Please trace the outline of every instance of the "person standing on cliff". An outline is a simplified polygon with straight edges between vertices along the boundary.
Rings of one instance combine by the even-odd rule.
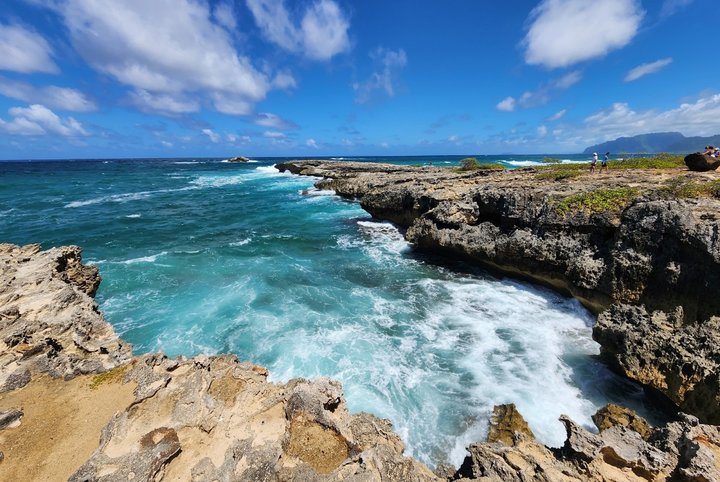
[[[590,172],[593,173],[598,160],[598,155],[595,151],[592,156],[592,158],[590,166]]]
[[[603,159],[601,163],[600,170],[598,171],[602,172],[604,168],[605,169],[607,170],[609,169],[608,165],[609,161],[609,152],[606,152]]]

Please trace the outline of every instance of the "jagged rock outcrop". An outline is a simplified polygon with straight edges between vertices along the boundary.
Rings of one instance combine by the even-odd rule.
[[[720,406],[717,402],[720,350],[714,340],[715,318],[720,316],[720,214],[720,201],[717,197],[675,198],[668,187],[677,180],[701,185],[718,179],[714,173],[694,173],[678,170],[619,170],[603,176],[589,175],[559,181],[543,179],[534,168],[510,171],[482,170],[461,173],[445,169],[324,161],[295,161],[277,165],[278,169],[322,178],[317,187],[334,190],[341,196],[358,199],[362,207],[376,218],[391,220],[406,229],[406,237],[418,250],[460,257],[494,271],[541,283],[574,296],[596,313],[604,313],[594,332],[605,358],[622,373],[659,391],[687,412],[692,413],[711,423],[720,420]],[[592,202],[616,192],[631,193],[625,201],[605,210]],[[623,317],[623,306],[639,307],[652,315]],[[692,347],[701,350],[694,355],[684,348],[692,337]],[[649,320],[664,320],[662,332]],[[638,349],[625,349],[636,340]]]
[[[697,152],[688,155],[685,157],[684,162],[691,171],[703,172],[716,170],[720,165],[720,159],[704,154]]]
[[[129,362],[131,354],[130,346],[118,338],[99,312],[93,297],[100,282],[100,277],[95,267],[81,265],[80,248],[72,246],[41,251],[38,245],[19,246],[0,243],[0,393],[22,387],[30,381],[33,374],[46,373],[53,377],[71,378],[81,374],[98,373]]]
[[[525,482],[588,481],[598,482],[619,481],[709,481],[720,480],[720,432],[716,426],[701,425],[692,417],[651,430],[647,441],[633,429],[622,424],[613,425],[598,434],[591,433],[563,415],[560,420],[566,427],[567,439],[562,449],[550,449],[537,442],[532,435],[521,429],[503,442],[494,441],[472,444],[468,449],[470,453],[455,475],[455,480],[465,481],[476,480]],[[519,414],[507,406],[497,406],[494,413],[495,423],[505,426],[518,425]],[[503,421],[505,415],[510,415],[513,421]]]

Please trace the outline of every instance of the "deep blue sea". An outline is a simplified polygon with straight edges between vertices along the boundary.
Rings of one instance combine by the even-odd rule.
[[[351,411],[367,411],[391,420],[407,444],[409,453],[433,465],[447,460],[459,465],[466,445],[483,437],[493,404],[515,402],[537,436],[548,445],[561,445],[565,431],[557,419],[563,413],[590,427],[593,412],[609,401],[627,404],[647,415],[642,390],[610,373],[594,356],[600,351],[590,337],[594,317],[573,300],[539,287],[507,279],[499,280],[477,270],[415,255],[394,225],[374,220],[357,205],[313,188],[314,179],[277,173],[272,165],[284,159],[262,159],[246,164],[227,163],[219,159],[111,160],[0,162],[0,242],[41,243],[44,248],[72,244],[82,246],[85,261],[99,267],[103,280],[96,298],[106,317],[138,353],[163,350],[171,355],[230,353],[269,368],[272,381],[285,381],[295,377],[329,376],[342,381]],[[455,166],[462,156],[352,159],[358,160]],[[486,156],[479,159],[514,166],[533,165],[543,156]],[[571,161],[585,160],[585,156],[560,156]]]

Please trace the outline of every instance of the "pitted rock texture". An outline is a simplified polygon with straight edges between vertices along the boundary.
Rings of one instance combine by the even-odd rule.
[[[720,198],[675,199],[669,194],[668,183],[678,178],[700,184],[719,179],[716,173],[695,173],[680,169],[662,170],[621,170],[557,181],[539,179],[537,170],[531,168],[508,171],[482,170],[461,173],[437,168],[325,161],[293,161],[277,165],[279,170],[320,177],[317,187],[335,190],[340,196],[359,200],[361,206],[376,218],[392,221],[406,229],[406,238],[417,250],[455,256],[502,274],[535,281],[572,295],[596,313],[603,313],[593,335],[602,346],[603,355],[619,372],[658,391],[683,410],[711,423],[720,422],[719,385],[720,345],[716,344],[716,320],[720,313]],[[563,211],[557,207],[571,196],[594,193],[628,187],[636,191],[625,207],[598,212],[582,209]],[[637,312],[628,316],[625,306],[632,306]]]
[[[100,282],[100,277],[96,268],[82,265],[80,248],[72,246],[41,251],[38,245],[19,246],[0,243],[0,392],[19,388],[27,384],[35,373],[46,373],[53,377],[71,378],[80,374],[98,373],[128,362],[131,356],[131,346],[119,339],[99,311],[93,297]]]

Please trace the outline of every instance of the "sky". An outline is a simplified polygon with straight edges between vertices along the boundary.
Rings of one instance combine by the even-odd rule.
[[[717,27],[719,0],[361,0],[0,0],[0,159],[147,157],[318,156],[575,153],[598,142],[650,132],[679,131],[687,136],[720,134],[720,33]]]

